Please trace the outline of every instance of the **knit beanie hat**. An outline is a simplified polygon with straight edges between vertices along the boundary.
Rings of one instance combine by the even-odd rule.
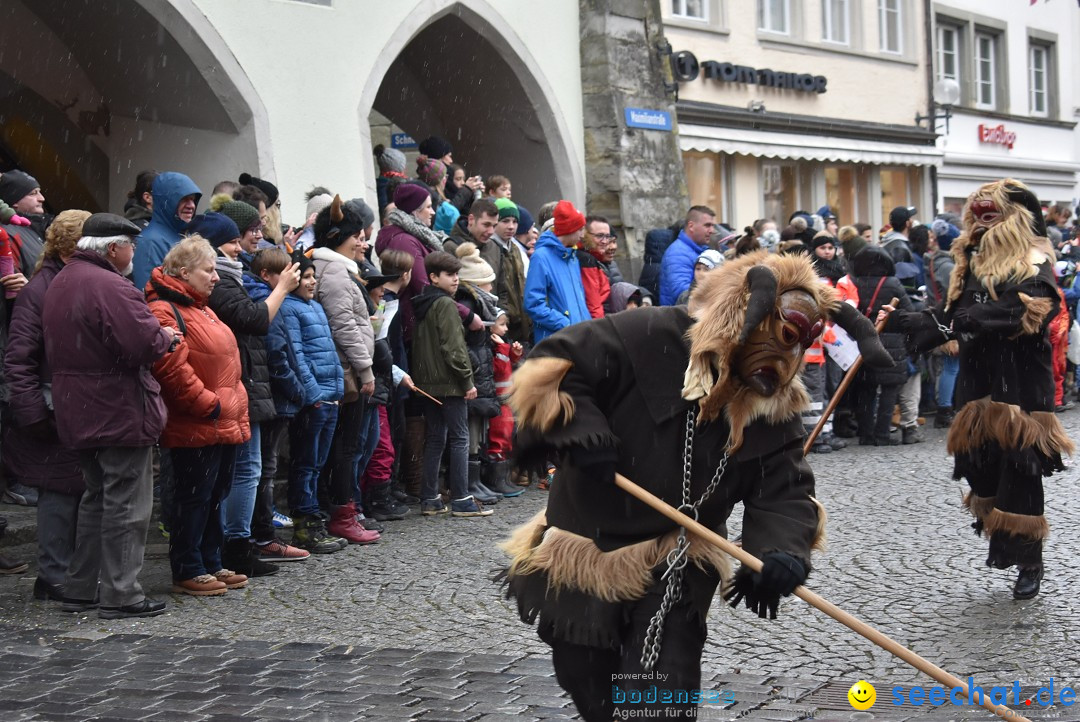
[[[240,174],[238,180],[241,185],[253,185],[263,192],[268,197],[267,204],[268,207],[275,204],[279,197],[279,192],[277,187],[268,181],[253,176],[245,172]]]
[[[940,218],[933,221],[931,228],[935,235],[938,246],[941,250],[950,250],[952,242],[960,235],[960,230],[954,225],[943,219]]]
[[[314,225],[315,240],[313,246],[335,248],[341,245],[348,238],[366,229],[369,224],[365,225],[364,220],[354,206],[342,202],[339,195],[335,195],[331,205],[319,212]]]
[[[451,144],[446,140],[438,136],[432,135],[419,143],[418,149],[421,154],[429,157],[440,159],[454,151]]]
[[[459,272],[459,280],[475,284],[493,283],[496,277],[490,265],[480,256],[479,250],[475,244],[470,242],[464,242],[456,248],[455,254],[462,263],[462,267]]]
[[[20,170],[9,170],[0,175],[0,201],[12,205],[22,199],[40,185],[34,177]]]
[[[185,235],[198,235],[206,239],[216,249],[222,245],[239,239],[242,235],[237,225],[232,219],[220,212],[210,212],[195,216],[185,229]]]
[[[835,247],[837,244],[837,239],[832,235],[826,231],[820,231],[812,238],[810,245],[811,250],[815,250],[823,245],[830,244]]]
[[[317,194],[308,200],[305,210],[305,219],[329,206],[333,199],[331,195],[327,194]]]
[[[519,213],[519,222],[516,234],[518,236],[526,234],[530,232],[534,225],[534,220],[531,214],[524,206],[518,205],[517,209]]]
[[[714,269],[723,264],[725,260],[723,255],[718,250],[712,249],[707,249],[699,255],[694,265],[700,264],[705,266],[710,269]]]
[[[583,214],[575,208],[571,202],[566,200],[560,200],[554,210],[554,232],[556,236],[566,236],[571,234],[584,227],[585,223],[585,218]]]
[[[436,188],[440,187],[444,183],[447,173],[446,165],[438,158],[431,158],[422,155],[417,158],[417,177],[428,185]]]
[[[257,224],[261,222],[258,210],[247,203],[234,200],[227,194],[214,195],[210,202],[210,209],[231,219],[240,231],[241,235]]]
[[[357,212],[360,217],[365,229],[374,224],[375,218],[374,212],[362,198],[356,198],[348,201],[344,204]]]
[[[382,173],[390,172],[403,174],[406,166],[406,156],[399,150],[392,148],[387,148],[380,144],[373,149],[376,160]]]
[[[406,213],[412,213],[423,205],[425,199],[430,197],[429,191],[425,188],[413,183],[402,183],[394,190],[393,201],[396,207]]]
[[[499,198],[495,200],[495,204],[499,211],[499,220],[509,217],[513,217],[519,220],[519,225],[521,219],[519,207],[514,202],[506,198]]]

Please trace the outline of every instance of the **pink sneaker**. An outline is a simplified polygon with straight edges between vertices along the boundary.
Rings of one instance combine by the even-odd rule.
[[[264,545],[256,544],[254,547],[256,556],[261,560],[275,562],[298,561],[303,561],[310,557],[310,552],[284,543],[276,539],[269,543]]]

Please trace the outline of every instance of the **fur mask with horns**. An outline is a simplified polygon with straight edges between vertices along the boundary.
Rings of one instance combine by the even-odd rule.
[[[891,367],[894,361],[881,344],[873,324],[849,304],[839,302],[836,293],[819,279],[810,261],[805,256],[771,254],[762,250],[742,257],[706,274],[691,294],[688,310],[696,322],[689,331],[690,358],[681,395],[688,400],[699,400],[700,410],[699,421],[709,421],[726,412],[731,429],[729,449],[741,447],[743,427],[760,416],[776,424],[805,408],[809,400],[798,376],[805,351],[824,330],[825,321],[832,321],[846,330],[857,342],[865,363],[875,367]]]
[[[968,197],[963,216],[964,231],[952,245],[951,252],[956,265],[950,281],[947,303],[951,307],[961,296],[968,270],[975,274],[993,299],[997,299],[996,286],[1006,282],[1021,282],[1038,275],[1038,265],[1055,256],[1047,236],[1047,231],[1039,200],[1022,182],[1012,179],[1003,179],[982,186]]]

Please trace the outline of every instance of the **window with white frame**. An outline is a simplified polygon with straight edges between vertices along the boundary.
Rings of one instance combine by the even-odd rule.
[[[979,32],[975,36],[975,107],[982,109],[996,109],[997,59],[997,37],[991,33]]]
[[[1050,49],[1046,45],[1032,44],[1029,50],[1029,108],[1031,115],[1045,117],[1049,114],[1048,93],[1050,70]]]
[[[680,18],[705,21],[708,21],[708,13],[707,0],[672,0],[672,16]]]
[[[759,29],[770,32],[786,34],[791,33],[790,0],[759,0]]]
[[[902,0],[878,0],[880,47],[882,52],[897,54],[903,54],[902,11]]]
[[[937,79],[948,79],[960,83],[960,28],[954,25],[944,24],[939,24],[937,28]]]
[[[850,45],[850,0],[823,0],[823,37],[825,41],[846,45]]]

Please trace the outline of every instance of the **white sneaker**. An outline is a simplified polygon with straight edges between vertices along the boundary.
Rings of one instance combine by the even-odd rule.
[[[294,527],[292,519],[288,516],[279,512],[275,511],[273,513],[273,526],[277,528],[290,528]]]

